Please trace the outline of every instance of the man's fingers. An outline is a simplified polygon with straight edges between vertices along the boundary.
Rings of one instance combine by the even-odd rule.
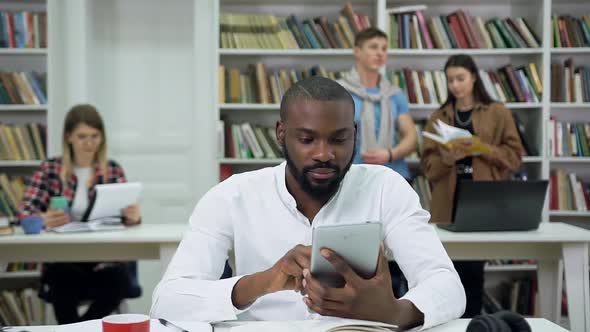
[[[318,279],[314,278],[308,270],[304,270],[305,292],[313,292],[325,300],[329,300],[337,302],[345,302],[348,297],[346,294],[346,288],[338,288],[324,287]]]
[[[338,316],[337,312],[333,310],[325,309],[319,306],[313,302],[310,298],[304,296],[303,300],[307,307],[313,311],[323,316]]]
[[[320,251],[321,255],[332,264],[336,271],[343,276],[347,283],[356,284],[360,278],[348,264],[346,261],[333,251],[327,248],[322,248]]]

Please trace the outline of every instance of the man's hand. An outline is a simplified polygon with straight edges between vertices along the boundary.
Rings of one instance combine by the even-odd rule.
[[[257,273],[243,277],[236,283],[232,292],[232,302],[236,308],[243,308],[251,304],[258,298],[264,295],[284,290],[293,290],[297,292],[302,291],[303,270],[310,268],[311,250],[310,246],[297,245],[276,262],[270,269]]]
[[[60,226],[66,224],[70,222],[70,215],[66,213],[62,210],[49,210],[46,212],[41,214],[45,227],[49,229]]]
[[[344,278],[346,283],[343,288],[332,288],[322,286],[320,282],[312,276],[309,270],[305,270],[305,281],[304,292],[308,297],[303,299],[307,306],[312,310],[322,315],[377,321],[393,323],[393,315],[396,300],[393,293],[391,279],[386,258],[381,246],[376,274],[372,279],[365,279],[359,276],[338,254],[327,248],[322,248],[321,253]]]
[[[384,254],[384,249],[381,245],[376,274],[372,279],[365,279],[361,277],[336,253],[326,248],[321,249],[321,253],[345,279],[346,283],[343,288],[332,288],[322,286],[319,281],[312,276],[309,270],[304,270],[304,293],[308,296],[303,300],[310,309],[322,315],[384,322],[406,328],[420,324],[423,320],[423,316],[412,303],[406,300],[397,300],[393,293],[390,273],[389,273],[387,260]]]
[[[311,246],[297,245],[286,254],[268,270],[271,275],[271,281],[268,287],[268,293],[271,293],[284,290],[292,290],[299,292],[303,289],[302,282],[304,269],[309,269],[311,257]]]
[[[371,149],[361,155],[363,162],[364,162],[368,164],[375,164],[384,165],[388,163],[389,161],[390,155],[388,150],[384,148],[381,148],[377,149]]]

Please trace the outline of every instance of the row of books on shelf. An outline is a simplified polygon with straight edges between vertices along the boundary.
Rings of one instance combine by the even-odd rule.
[[[218,154],[220,157],[243,159],[268,159],[283,158],[281,148],[277,142],[274,128],[255,125],[247,122],[239,124],[230,123],[220,119],[218,127],[218,142],[220,142]],[[513,112],[513,117],[527,156],[534,156],[538,155],[538,150],[530,141],[523,123],[518,115]],[[418,135],[418,142],[416,150],[407,157],[410,159],[419,159],[423,148],[424,140],[422,133],[426,124],[426,120],[416,120],[415,125]]]
[[[536,265],[538,261],[534,260],[514,259],[493,259],[486,262],[488,266],[505,266],[524,265]]]
[[[335,80],[341,77],[342,72],[328,71],[322,66],[314,66],[308,69],[291,69],[283,68],[269,71],[264,63],[260,62],[254,64],[250,64],[244,73],[237,68],[227,68],[223,65],[219,65],[219,103],[252,103],[265,104],[280,103],[282,96],[290,86],[301,80],[314,76],[321,76]]]
[[[0,173],[0,216],[4,216],[11,220],[15,219],[18,206],[24,195],[26,189],[25,178],[16,176],[9,178],[7,174]]]
[[[41,105],[47,104],[46,74],[37,72],[0,72],[0,104],[18,104]]]
[[[590,47],[590,15],[586,15],[582,17],[574,17],[570,15],[552,15],[553,39],[553,47],[559,48],[562,47]]]
[[[2,290],[0,298],[0,319],[3,326],[23,326],[42,325],[45,321],[45,304],[39,297],[36,290],[32,288],[26,288],[21,290],[12,291]]]
[[[474,17],[460,9],[447,15],[425,17],[421,9],[411,13],[395,13],[389,16],[390,21],[389,25],[390,47],[396,49],[469,49],[516,48],[539,48],[541,41],[523,17],[511,18],[490,18],[484,24],[484,19],[478,16]]]
[[[562,122],[551,119],[548,123],[548,140],[549,156],[555,156],[562,157],[566,156],[583,157],[590,157],[590,123],[578,123]]]
[[[556,169],[550,173],[550,210],[569,211],[589,211],[590,207],[590,182],[579,179],[576,173],[569,173],[562,169]]]
[[[536,279],[526,278],[502,282],[492,288],[488,288],[484,289],[483,303],[483,311],[486,313],[494,313],[503,310],[509,310],[527,316],[533,316],[538,312],[537,301],[538,288]]]
[[[282,158],[283,156],[281,148],[277,140],[274,127],[265,127],[253,125],[247,122],[240,124],[227,124],[221,119],[219,135],[222,143],[221,146],[226,151],[219,151],[219,155],[230,158],[251,159],[262,159],[267,158],[269,159]]]
[[[223,65],[219,65],[219,103],[243,103],[266,104],[280,103],[282,96],[287,89],[298,81],[313,76],[321,76],[333,79],[339,79],[345,71],[329,71],[319,64],[308,69],[278,68],[270,71],[263,62],[248,65],[248,69],[244,72],[237,68],[227,68]],[[509,65],[502,67],[497,70],[480,70],[480,75],[486,89],[493,99],[503,102],[540,102],[542,93],[542,82],[535,63],[530,63],[526,65],[515,67]],[[403,90],[410,104],[433,104],[440,105],[446,100],[448,91],[445,73],[441,70],[413,70],[409,68],[405,68],[398,70],[387,70],[388,79]]]
[[[47,48],[47,16],[45,12],[18,11],[19,12],[0,11],[0,47],[5,48]]]
[[[9,125],[0,123],[0,160],[42,160],[46,159],[46,127],[44,124],[32,123]]]
[[[246,14],[224,13],[220,14],[220,48],[227,48],[294,49],[307,49],[352,48],[354,44],[354,38],[356,33],[372,25],[367,15],[360,14],[354,11],[351,4],[347,2],[341,10],[338,18],[331,22],[324,16],[302,19],[293,14],[286,17],[280,17],[270,14],[262,14],[258,15]]]
[[[480,70],[479,74],[486,90],[494,100],[505,102],[540,102],[542,93],[542,83],[535,64],[530,62],[528,65],[519,66],[515,68],[511,65],[503,66],[496,71],[490,70]],[[446,101],[448,91],[446,77],[445,73],[441,70],[412,70],[408,68],[404,68],[400,70],[388,70],[387,75],[391,82],[400,87],[405,93],[408,99],[411,104],[435,104],[440,105]]]
[[[576,102],[574,103],[590,102],[590,68],[583,66],[574,67],[573,59],[571,58],[565,60],[563,66],[558,63],[551,63],[551,100],[555,102]]]
[[[2,269],[4,273],[18,272],[24,272],[39,271],[40,267],[40,264],[36,262],[11,262],[4,265],[6,266]]]

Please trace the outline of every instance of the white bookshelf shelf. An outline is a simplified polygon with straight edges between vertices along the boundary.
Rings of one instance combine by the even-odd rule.
[[[590,212],[588,211],[578,211],[558,210],[549,210],[549,216],[570,217],[590,217]]]
[[[221,110],[280,110],[280,104],[261,104],[223,103],[218,105]],[[534,109],[543,107],[541,103],[507,103],[506,107],[513,109],[515,108],[520,109]],[[438,109],[440,106],[440,104],[409,104],[410,110],[423,110],[432,111]]]
[[[590,103],[567,103],[555,102],[550,104],[551,108],[568,109],[583,109],[587,108],[590,109]]]
[[[352,56],[352,49],[219,49],[218,53],[222,56],[244,56],[248,55],[253,56]]]
[[[521,271],[536,271],[537,269],[537,265],[535,264],[507,264],[503,265],[486,265],[483,269],[487,272],[500,272]]]
[[[548,160],[553,163],[590,163],[590,157],[552,157]]]
[[[552,48],[551,51],[552,54],[590,54],[590,47],[579,47],[575,48]]]
[[[46,55],[47,53],[47,49],[43,48],[38,49],[32,48],[0,48],[0,55]]]
[[[280,158],[274,159],[251,159],[229,158],[223,158],[219,160],[219,164],[238,165],[277,165],[285,160]],[[542,157],[524,157],[523,160],[524,163],[533,163],[542,162]],[[404,161],[411,166],[418,165],[420,164],[420,158],[408,158]]]
[[[0,275],[0,279],[21,278],[36,278],[40,277],[41,273],[38,269],[34,271],[26,271],[6,272],[1,272]]]
[[[223,103],[225,104],[220,104],[219,107],[222,110],[279,110],[280,108],[280,104],[249,104],[237,103],[233,104],[229,103]]]
[[[234,165],[275,165],[279,164],[284,160],[279,158],[275,159],[250,159],[230,158],[222,158],[224,159],[219,159],[219,163],[221,164]]]
[[[523,157],[523,162],[526,163],[539,163],[543,161],[543,158],[539,156],[525,156],[527,157]]]
[[[29,160],[25,161],[19,160],[0,160],[0,167],[36,167],[40,165],[42,161],[38,160]]]
[[[24,111],[46,111],[48,106],[44,105],[22,105],[18,104],[20,105],[0,105],[0,112],[12,112],[19,111],[17,112]]]
[[[543,51],[541,48],[514,48],[510,49],[392,49],[388,50],[388,55],[403,56],[449,56],[459,54],[468,54],[474,56],[495,56],[504,55],[508,56],[519,55],[541,55]]]

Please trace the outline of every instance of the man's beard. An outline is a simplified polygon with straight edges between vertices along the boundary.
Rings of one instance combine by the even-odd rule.
[[[292,159],[291,159],[285,144],[283,144],[282,149],[287,163],[287,167],[289,171],[296,180],[302,190],[315,199],[322,200],[329,198],[337,191],[341,182],[351,166],[354,158],[356,147],[356,145],[351,158],[343,170],[330,162],[317,162],[310,166],[303,167],[303,169],[298,169]],[[336,177],[328,182],[317,185],[312,184],[307,175],[309,172],[319,168],[330,169],[334,170]]]

